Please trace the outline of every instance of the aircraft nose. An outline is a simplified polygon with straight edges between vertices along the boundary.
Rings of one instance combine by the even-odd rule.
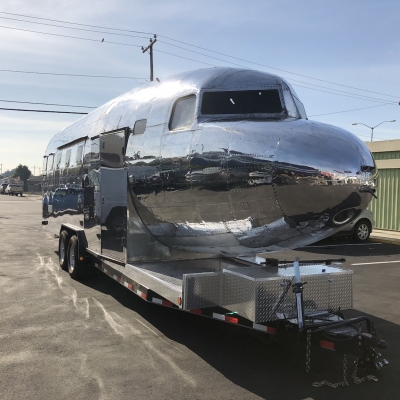
[[[332,228],[339,227],[358,215],[367,207],[373,196],[376,173],[375,163],[369,150],[363,142],[350,133],[341,129],[320,124],[312,123],[311,128],[308,132],[293,134],[282,138],[278,146],[275,161],[275,194],[282,212],[297,227],[324,226]]]

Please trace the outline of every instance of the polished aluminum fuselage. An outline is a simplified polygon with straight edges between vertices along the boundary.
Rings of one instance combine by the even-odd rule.
[[[115,188],[115,201],[127,209],[128,221],[124,229],[126,260],[165,259],[179,253],[192,252],[232,256],[274,251],[304,246],[333,234],[361,213],[368,205],[371,199],[376,173],[374,162],[369,150],[358,138],[343,129],[308,120],[292,99],[292,89],[284,80],[276,76],[261,72],[226,68],[215,68],[189,72],[134,90],[111,101],[70,126],[53,138],[46,151],[46,157],[82,139],[85,147],[81,164],[58,171],[49,169],[44,190],[44,207],[48,206],[58,187],[81,188],[82,178],[94,173],[102,174],[103,165],[90,162],[94,138],[106,132],[127,128],[126,148],[120,176],[121,184],[127,186],[127,196],[120,199]],[[278,116],[205,116],[201,114],[201,101],[204,91],[259,90],[272,87],[280,89],[284,113]],[[99,235],[89,235],[94,223],[87,224],[83,213],[76,206],[63,213],[44,212],[54,233],[58,233],[62,222],[82,227],[87,231],[88,247],[100,252]],[[189,95],[196,95],[196,111],[191,127],[171,132],[169,124],[175,101]],[[147,119],[145,132],[136,135],[131,132],[136,121]],[[97,224],[104,225],[104,218],[97,218]],[[112,184],[100,179],[102,187]],[[94,203],[99,202],[101,197],[94,195]]]

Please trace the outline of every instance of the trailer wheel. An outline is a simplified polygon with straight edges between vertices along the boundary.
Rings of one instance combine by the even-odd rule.
[[[68,270],[70,277],[77,280],[83,278],[86,274],[85,275],[86,270],[84,262],[79,259],[78,243],[78,239],[76,235],[73,235],[70,239],[68,245],[67,259],[68,261]]]
[[[64,230],[65,231],[62,231],[59,237],[59,262],[60,266],[63,270],[67,270],[68,263],[67,262],[67,253],[69,238],[68,232]]]

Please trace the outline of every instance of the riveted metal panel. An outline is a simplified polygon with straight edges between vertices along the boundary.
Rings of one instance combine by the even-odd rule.
[[[400,205],[400,169],[380,169],[379,172],[378,185],[376,194],[379,199],[373,199],[369,207],[373,213],[375,224],[375,228],[400,231],[399,209]]]

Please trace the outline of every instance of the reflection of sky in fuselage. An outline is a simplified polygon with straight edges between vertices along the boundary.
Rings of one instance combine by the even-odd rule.
[[[310,136],[308,140],[304,141],[304,134],[297,138],[291,136],[290,143],[281,142],[277,155],[277,160],[282,163],[289,162],[292,164],[307,166],[306,168],[332,172],[336,169],[340,172],[357,173],[360,167],[359,160],[354,157],[357,153],[355,146],[353,144],[335,137],[321,138]]]

